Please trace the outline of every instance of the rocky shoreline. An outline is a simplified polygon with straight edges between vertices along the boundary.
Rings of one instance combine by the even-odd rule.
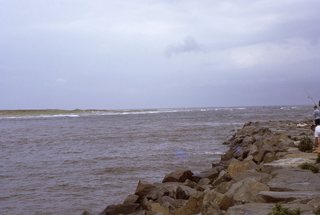
[[[143,181],[139,181],[135,193],[128,196],[121,204],[108,206],[99,215],[129,214],[136,215],[186,215],[191,214],[218,215],[222,214],[231,215],[267,215],[278,202],[285,208],[299,208],[303,215],[320,214],[320,173],[315,173],[307,169],[302,169],[301,164],[307,164],[316,169],[320,167],[318,154],[308,151],[306,144],[313,142],[312,121],[271,121],[267,122],[248,122],[223,144],[229,144],[229,150],[222,156],[220,163],[213,163],[211,169],[195,174],[190,170],[177,170],[165,176],[161,183],[150,183]],[[86,210],[83,214],[90,214]]]

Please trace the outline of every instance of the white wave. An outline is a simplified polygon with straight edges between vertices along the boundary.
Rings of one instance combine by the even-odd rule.
[[[215,111],[226,110],[232,111],[235,110],[245,110],[248,108],[242,107],[224,107],[220,108],[216,108],[214,109]]]
[[[126,111],[104,112],[105,111],[97,112],[92,112],[93,115],[102,115],[100,116],[107,115],[129,115],[146,114],[151,114],[168,113],[185,112],[189,111],[188,110],[180,109],[172,109],[168,110],[156,110],[138,111]]]
[[[220,155],[224,154],[224,152],[216,151],[218,152],[205,151],[204,154],[209,155]]]
[[[282,110],[293,110],[298,108],[294,106],[291,107],[287,106],[286,106],[282,107],[279,108]]]

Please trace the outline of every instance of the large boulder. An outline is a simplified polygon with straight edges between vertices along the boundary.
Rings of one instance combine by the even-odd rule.
[[[272,176],[272,175],[265,172],[254,170],[256,169],[249,169],[249,170],[242,172],[241,172],[235,176],[234,177],[233,179],[236,181],[240,181],[246,178],[250,178],[262,183],[266,183],[267,181],[271,180]]]
[[[316,191],[320,192],[320,174],[315,174],[308,170],[304,170],[292,168],[280,168],[282,169],[277,169],[272,172],[273,177],[267,184],[270,188],[271,190],[276,191]]]
[[[147,182],[139,180],[135,193],[135,195],[139,196],[141,198],[148,194],[150,191],[156,188],[156,186]]]
[[[242,180],[233,184],[229,190],[225,193],[228,196],[232,197],[234,201],[241,203],[252,202],[264,202],[264,199],[260,196],[258,196],[258,193],[262,191],[269,191],[269,187],[266,185],[257,181],[257,180],[249,178],[246,178]]]
[[[227,169],[228,174],[233,178],[235,178],[242,173],[251,169],[255,169],[258,168],[257,164],[255,163],[251,160],[239,161],[235,159],[233,160],[232,160]]]

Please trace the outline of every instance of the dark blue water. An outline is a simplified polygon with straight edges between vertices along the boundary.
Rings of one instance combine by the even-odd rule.
[[[133,113],[124,111],[114,114],[94,114],[62,116],[36,116],[4,117],[0,118],[0,214],[80,214],[85,209],[94,213],[102,211],[108,204],[119,203],[129,194],[133,193],[139,179],[151,182],[160,182],[165,174],[180,168],[188,168],[195,172],[210,168],[213,161],[218,160],[227,147],[221,144],[231,136],[235,129],[240,128],[246,121],[256,121],[290,119],[301,119],[312,118],[312,107],[248,107],[246,108],[208,108],[149,111]]]

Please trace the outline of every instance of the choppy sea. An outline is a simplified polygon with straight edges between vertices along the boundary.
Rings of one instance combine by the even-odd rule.
[[[227,146],[221,144],[247,121],[262,121],[296,119],[300,120],[311,119],[313,111],[312,107],[303,106],[247,107],[212,108],[169,109],[105,112],[101,111],[84,112],[71,114],[46,114],[30,115],[26,114],[17,116],[7,115],[0,116],[0,214],[18,215],[23,214],[81,214],[84,209],[94,214],[100,212],[109,204],[121,203],[128,194],[134,193],[138,181],[160,182],[166,174],[176,169],[187,168],[194,172],[198,172],[211,167],[211,163],[220,159],[220,155],[226,151]]]

